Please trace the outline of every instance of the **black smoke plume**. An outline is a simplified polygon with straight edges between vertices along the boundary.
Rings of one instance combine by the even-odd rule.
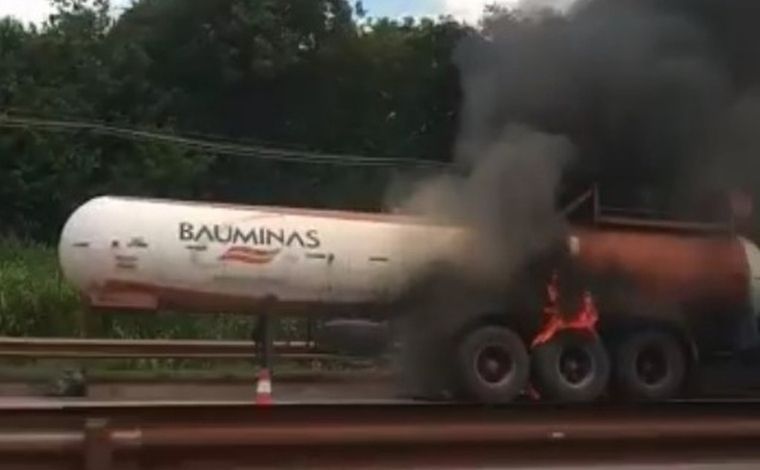
[[[415,306],[418,322],[409,331],[421,333],[411,341],[418,349],[445,340],[447,331],[488,309],[484,286],[504,286],[507,299],[510,287],[522,285],[526,262],[562,238],[564,221],[555,203],[560,192],[598,183],[606,200],[613,205],[679,213],[701,210],[701,194],[710,197],[728,189],[744,189],[756,196],[760,173],[760,0],[580,0],[562,11],[536,7],[536,2],[525,2],[517,9],[499,11],[484,20],[481,30],[462,41],[455,54],[464,94],[455,165],[466,176],[434,178],[419,184],[404,209],[430,217],[468,226],[483,240],[474,251],[473,271],[436,271],[432,277],[423,275],[410,291],[423,292]],[[540,305],[521,306],[522,314],[540,315]]]
[[[755,194],[760,168],[760,1],[744,0],[580,0],[562,11],[536,7],[537,2],[524,2],[519,9],[497,11],[484,20],[481,31],[466,38],[455,51],[464,95],[455,165],[465,176],[429,179],[418,185],[405,205],[406,210],[471,227],[483,241],[473,262],[479,273],[502,281],[522,266],[525,259],[543,250],[561,234],[564,221],[555,207],[559,193],[577,191],[598,183],[607,204],[671,214],[680,218],[723,207],[716,196],[737,188]]]
[[[738,188],[753,190],[758,182],[760,138],[760,2],[749,0],[593,0],[577,2],[563,13],[531,9],[528,1],[523,8],[486,19],[482,34],[467,39],[456,53],[466,96],[458,157],[477,166],[482,146],[495,141],[506,127],[519,124],[547,134],[564,136],[574,146],[576,158],[567,180],[583,183],[599,182],[607,195],[623,205],[653,205],[676,210],[687,196]]]

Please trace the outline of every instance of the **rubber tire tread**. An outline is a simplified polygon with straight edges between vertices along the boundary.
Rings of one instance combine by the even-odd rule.
[[[530,374],[530,358],[523,340],[515,333],[507,328],[495,326],[486,326],[473,331],[466,335],[459,345],[456,356],[459,387],[461,392],[466,399],[483,403],[506,403],[511,402],[526,389]],[[476,355],[483,345],[495,343],[506,346],[511,354],[513,362],[513,369],[510,380],[495,386],[489,384],[482,380],[473,366]]]
[[[675,398],[685,385],[687,373],[687,360],[686,353],[678,338],[668,332],[657,330],[645,330],[631,335],[622,342],[616,350],[615,363],[615,383],[616,389],[621,396],[630,401],[663,401]],[[649,386],[639,380],[635,365],[637,351],[651,342],[657,342],[664,348],[663,352],[669,364],[669,371],[665,379],[657,386]]]
[[[604,345],[598,336],[574,331],[563,331],[549,342],[534,349],[532,353],[532,378],[534,386],[539,393],[542,399],[554,402],[581,403],[593,402],[604,394],[610,381],[611,373],[610,358]],[[592,361],[593,376],[582,385],[574,385],[570,383],[561,375],[559,365],[562,353],[567,347],[576,347],[584,349],[589,355]]]

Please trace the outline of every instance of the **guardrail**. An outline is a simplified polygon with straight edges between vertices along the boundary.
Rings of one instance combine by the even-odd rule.
[[[14,358],[102,359],[156,358],[215,359],[250,359],[256,355],[256,343],[243,341],[200,341],[178,340],[116,340],[94,339],[0,338],[0,357]],[[307,359],[332,358],[337,357],[324,351],[319,351],[313,343],[303,342],[276,342],[274,346],[275,352],[279,356],[294,359]]]
[[[321,467],[354,468],[369,465],[380,467],[454,467],[565,464],[606,463],[608,468],[619,464],[685,462],[708,458],[716,462],[742,460],[745,464],[760,459],[760,408],[757,403],[711,405],[701,404],[646,407],[625,410],[610,408],[505,407],[499,408],[417,405],[395,406],[362,405],[344,406],[259,407],[249,404],[220,403],[172,404],[94,404],[27,405],[0,410],[0,467],[75,468],[110,470],[121,468],[181,468],[188,463],[192,468]]]

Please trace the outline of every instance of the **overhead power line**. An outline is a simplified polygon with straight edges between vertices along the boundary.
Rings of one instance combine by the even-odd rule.
[[[216,142],[172,134],[121,127],[94,122],[46,119],[0,114],[0,128],[29,129],[53,132],[69,132],[84,131],[128,140],[160,142],[177,145],[190,149],[221,155],[245,157],[276,161],[324,165],[376,167],[397,167],[407,166],[447,169],[448,164],[431,160],[408,158],[371,157],[355,155],[331,154],[249,145],[231,142]]]

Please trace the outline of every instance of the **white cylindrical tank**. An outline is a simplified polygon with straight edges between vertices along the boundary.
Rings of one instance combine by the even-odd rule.
[[[400,290],[418,268],[439,254],[451,251],[451,243],[458,231],[429,225],[412,218],[379,214],[261,207],[110,197],[99,197],[88,202],[74,212],[63,228],[59,248],[60,261],[65,277],[76,286],[91,305],[97,307],[141,309],[171,308],[214,312],[254,310],[264,302],[273,306],[305,307],[317,304],[361,304],[382,301]]]

